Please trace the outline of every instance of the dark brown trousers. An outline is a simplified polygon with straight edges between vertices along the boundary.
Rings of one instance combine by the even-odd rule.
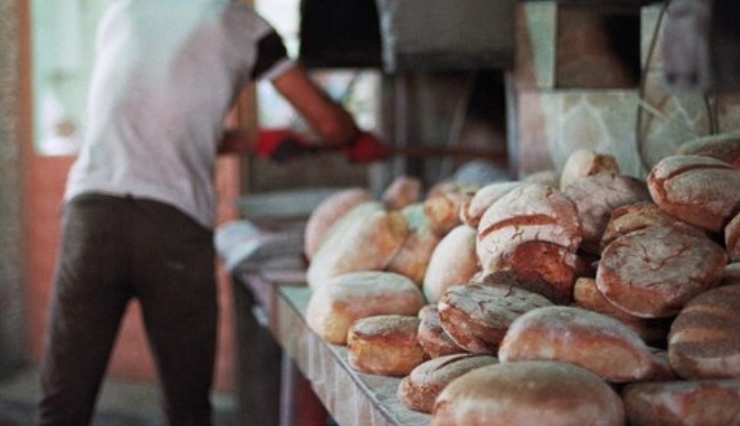
[[[170,426],[211,425],[210,389],[212,384],[216,339],[217,311],[213,233],[182,212],[168,205],[150,200],[92,194],[86,194],[71,200],[64,208],[62,241],[57,266],[40,371],[42,392],[38,414],[38,425],[84,426],[90,423],[102,379],[127,305],[134,299],[140,303],[149,344],[158,372],[165,415]]]

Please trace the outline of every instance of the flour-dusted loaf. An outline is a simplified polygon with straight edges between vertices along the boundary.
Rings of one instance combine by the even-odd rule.
[[[395,273],[376,271],[361,271],[336,276],[314,291],[309,300],[306,313],[306,320],[309,327],[327,342],[335,344],[345,344],[349,327],[355,320],[376,315],[404,315],[415,316],[425,303],[419,287],[407,277]]]
[[[668,317],[677,314],[688,300],[714,286],[720,282],[727,259],[725,251],[711,239],[683,232],[671,226],[652,226],[620,237],[611,242],[603,251],[597,270],[596,283],[599,290],[609,301],[620,309],[638,317],[649,318]]]
[[[681,426],[685,425],[700,426],[721,426],[740,425],[740,380],[702,380],[692,381],[684,380],[682,381],[669,381],[638,383],[627,385],[622,391],[627,420],[631,426]]]
[[[558,190],[546,185],[527,183],[513,189],[493,203],[485,212],[479,223],[476,250],[483,272],[492,272],[498,270],[503,256],[511,251],[519,244],[529,241],[546,241],[563,247],[574,253],[581,243],[582,237],[580,224],[577,211],[573,201]]]
[[[707,236],[706,231],[672,216],[660,209],[657,204],[651,201],[639,202],[618,207],[613,210],[609,221],[602,236],[601,245],[601,250],[618,237],[629,233],[635,231],[654,226],[663,226],[674,227],[683,232],[693,234],[699,236]]]
[[[351,209],[327,231],[326,237],[312,259],[307,271],[306,277],[308,285],[315,290],[333,277],[350,272],[372,270],[384,270],[403,244],[409,233],[408,225],[405,218],[399,211],[386,209],[378,202],[367,202],[357,205]]]
[[[573,288],[577,275],[585,273],[586,267],[580,257],[564,247],[545,241],[527,241],[518,245],[503,255],[495,271],[490,271],[483,277],[486,282],[495,282],[500,281],[541,294],[556,304],[567,304],[571,302],[573,297]]]
[[[648,378],[652,373],[653,362],[650,350],[638,335],[614,318],[581,308],[560,306],[552,306],[532,310],[522,315],[513,321],[500,346],[498,356],[502,363],[530,360],[544,360],[568,362],[588,369],[608,381],[618,383],[629,382]]]
[[[496,364],[475,369],[449,383],[438,397],[432,413],[431,426],[574,426],[579,425],[600,426],[625,426],[624,406],[620,397],[603,379],[588,370],[568,363],[545,361],[523,361],[518,363]]]
[[[418,343],[417,332],[420,319],[415,316],[393,315],[377,315],[359,319],[350,326],[347,336],[348,362],[355,369],[363,373],[390,376],[405,376],[421,363],[428,359],[423,349]]]
[[[711,157],[686,155],[674,155],[662,159],[652,168],[647,178],[648,185],[652,198],[660,208],[680,219],[715,233],[722,231],[727,223],[737,214],[740,207],[740,172],[729,164]]]
[[[715,288],[701,294],[689,301],[672,323],[668,340],[668,348],[669,362],[678,375],[687,379],[720,378],[731,378],[740,379],[740,285],[730,285]]]
[[[729,257],[729,260],[733,262],[740,262],[740,214],[738,214],[729,222],[724,231],[725,247]]]
[[[572,152],[567,159],[560,174],[559,185],[560,190],[565,190],[569,185],[580,178],[597,175],[603,173],[614,174],[620,172],[619,166],[614,156],[610,154],[596,152],[591,150],[579,149]]]
[[[512,190],[523,184],[521,181],[504,181],[491,183],[475,191],[474,195],[463,204],[460,209],[460,218],[463,223],[474,228],[478,226],[481,218],[490,205]]]
[[[452,354],[426,361],[415,368],[401,381],[397,390],[397,397],[404,405],[413,410],[428,413],[432,412],[436,398],[451,381],[474,369],[497,363],[497,359],[489,355],[463,354]]]
[[[480,353],[495,354],[501,341],[512,322],[518,317],[526,312],[539,307],[553,305],[548,299],[536,293],[519,288],[492,284],[478,283],[452,286],[447,290],[438,303],[439,316],[441,325],[454,341],[461,347],[472,353]]]
[[[714,138],[695,140],[685,143],[679,146],[676,153],[682,155],[696,155],[712,157],[723,161],[731,165],[737,169],[740,169],[740,138],[735,137],[730,139],[726,138]]]
[[[577,278],[574,288],[574,304],[579,307],[610,316],[620,321],[639,335],[646,343],[651,344],[665,345],[672,318],[641,318],[625,312],[609,302],[598,289],[594,278],[586,277]]]
[[[613,209],[621,206],[643,201],[649,201],[651,198],[645,182],[630,176],[613,173],[601,173],[574,179],[568,186],[563,189],[563,193],[573,201],[576,207],[581,225],[582,235],[581,249],[591,253],[599,253],[602,236],[610,219]]]
[[[393,180],[381,195],[381,200],[388,209],[400,209],[406,206],[420,201],[421,197],[422,183],[420,179],[412,176],[402,175],[393,179]]]
[[[459,225],[444,236],[435,247],[429,260],[422,285],[423,292],[427,300],[431,303],[436,303],[444,292],[449,286],[468,282],[479,271],[479,265],[476,253],[476,244],[477,230],[467,225]]]
[[[304,234],[304,252],[307,258],[310,260],[318,248],[325,234],[331,226],[339,220],[348,210],[361,203],[374,200],[374,198],[370,191],[361,187],[353,187],[340,190],[332,194],[319,203],[311,213],[306,223]]]
[[[429,219],[424,212],[423,203],[418,202],[407,206],[400,210],[408,225],[409,233],[405,240],[386,268],[386,270],[404,275],[412,279],[417,285],[421,286],[433,252],[441,238],[433,229]]]
[[[429,220],[432,228],[436,233],[442,237],[456,227],[462,224],[459,213],[462,205],[473,196],[472,194],[463,192],[447,192],[436,196],[426,198],[423,203],[425,214]]]

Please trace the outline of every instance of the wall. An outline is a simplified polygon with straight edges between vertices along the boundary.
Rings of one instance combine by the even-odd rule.
[[[716,133],[740,130],[740,99],[737,95],[721,94],[707,98],[695,93],[676,94],[667,92],[662,85],[660,46],[663,26],[658,26],[661,4],[645,7],[638,11],[640,47],[639,52],[644,81],[630,83],[610,52],[599,27],[589,25],[589,21],[573,11],[565,19],[562,9],[554,2],[530,2],[519,4],[517,16],[517,48],[515,66],[509,82],[510,106],[509,122],[511,151],[518,152],[516,167],[520,175],[546,170],[560,170],[571,151],[581,148],[610,153],[616,157],[624,173],[643,178],[649,167],[661,158],[674,153],[685,142]],[[562,75],[579,82],[581,87],[563,87]],[[716,116],[717,128],[710,129],[711,115]],[[574,48],[574,39],[584,42],[580,50]],[[654,34],[658,36],[655,49],[650,49]],[[713,114],[708,113],[707,104],[712,105]],[[576,38],[568,40],[562,38],[576,34]],[[605,85],[599,83],[605,79],[611,82]]]

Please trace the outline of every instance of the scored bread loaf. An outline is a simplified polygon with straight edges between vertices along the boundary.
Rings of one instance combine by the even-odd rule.
[[[600,251],[600,243],[604,232],[611,217],[612,210],[617,207],[642,201],[647,201],[651,199],[646,183],[631,176],[612,173],[602,173],[591,176],[586,176],[572,181],[562,192],[575,203],[581,225],[582,235],[581,249],[597,255]]]
[[[672,323],[668,338],[668,354],[670,364],[679,376],[686,379],[723,378],[731,378],[740,379],[740,285],[736,284],[714,288],[697,296],[687,303]]]
[[[653,167],[647,177],[648,186],[653,200],[661,209],[682,220],[715,233],[722,231],[727,222],[738,213],[740,202],[740,172],[729,164],[711,157],[687,155],[674,155],[662,159]]]
[[[396,394],[399,400],[410,409],[431,414],[436,399],[440,392],[453,380],[474,369],[497,363],[497,359],[489,355],[463,354],[451,354],[426,361],[415,368],[401,381]]]
[[[379,202],[366,202],[357,205],[351,209],[328,230],[325,238],[309,264],[306,275],[307,284],[315,290],[331,278],[349,272],[385,269],[402,245],[409,233],[408,224],[400,212],[383,208]]]
[[[725,162],[731,165],[737,169],[740,169],[740,139],[734,137],[730,139],[724,138],[718,138],[694,140],[683,144],[678,147],[676,153],[680,155],[696,155],[712,157]]]
[[[468,282],[476,273],[479,269],[477,256],[475,250],[477,230],[466,225],[459,225],[442,238],[433,250],[426,269],[422,285],[423,292],[427,300],[431,303],[436,303],[447,288],[452,285]]]
[[[472,353],[495,354],[501,341],[512,322],[519,316],[526,312],[539,307],[553,305],[548,299],[536,293],[519,288],[493,284],[477,283],[463,284],[449,287],[438,303],[438,308],[441,325],[457,345]]]
[[[638,317],[649,318],[669,317],[675,315],[689,299],[716,285],[720,282],[727,259],[725,251],[717,244],[707,237],[682,232],[671,226],[653,226],[629,233],[614,240],[604,249],[597,269],[596,282],[598,288],[608,301],[620,309]]]
[[[309,300],[306,313],[306,320],[309,327],[327,342],[335,344],[345,344],[349,327],[356,320],[370,316],[395,314],[415,316],[425,303],[420,288],[408,278],[396,273],[376,271],[361,271],[338,275],[313,292]]]
[[[467,352],[457,345],[443,328],[439,319],[437,303],[425,305],[419,312],[418,316],[420,320],[417,338],[420,345],[431,358],[435,358],[447,355]]]
[[[625,424],[624,407],[620,397],[604,380],[588,370],[569,363],[546,361],[524,361],[513,363],[489,365],[475,369],[455,379],[445,387],[436,400],[432,413],[431,426],[532,426],[536,425],[561,426],[587,425],[594,426],[621,426]]]
[[[656,425],[677,426],[683,425],[704,426],[740,425],[740,380],[709,380],[685,381],[671,381],[636,383],[627,385],[622,391],[626,416],[630,426],[652,426]]]
[[[363,373],[390,376],[405,376],[421,363],[428,359],[422,347],[418,344],[417,335],[418,326],[420,321],[418,317],[399,315],[376,315],[356,320],[350,327],[347,335],[348,361],[351,367]]]
[[[307,258],[310,260],[318,248],[328,229],[351,208],[361,203],[373,200],[373,196],[367,189],[359,187],[354,187],[337,191],[320,202],[317,206],[311,213],[306,223],[304,234],[304,252]]]
[[[582,237],[580,224],[576,208],[572,200],[559,191],[549,186],[532,183],[527,183],[513,189],[493,203],[485,212],[479,223],[476,250],[482,269],[486,273],[498,270],[503,256],[520,244],[527,241],[546,241],[563,247],[572,252],[576,251],[580,244]]]
[[[512,322],[499,348],[498,357],[502,363],[536,360],[558,361],[567,362],[583,367],[611,382],[622,383],[645,379],[652,375],[653,360],[650,350],[638,335],[614,318],[581,308],[562,306],[551,306],[532,310],[520,316]]]
[[[519,181],[504,181],[491,183],[475,191],[474,195],[463,203],[460,208],[460,218],[463,223],[474,228],[478,226],[481,218],[490,205],[491,205],[501,197],[515,188],[524,184]]]

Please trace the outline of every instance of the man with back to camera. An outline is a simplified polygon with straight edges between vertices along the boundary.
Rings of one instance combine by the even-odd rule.
[[[217,152],[259,152],[269,154],[276,140],[266,141],[241,132],[223,132],[224,119],[241,89],[257,79],[267,79],[296,109],[327,147],[345,149],[350,160],[366,160],[370,158],[353,158],[353,147],[377,142],[371,135],[358,129],[351,115],[316,86],[299,66],[289,59],[279,35],[250,7],[230,0],[115,0],[101,20],[96,40],[96,55],[88,102],[88,124],[83,148],[70,172],[64,197],[61,242],[40,371],[41,397],[38,406],[38,425],[84,426],[90,423],[99,389],[125,309],[133,297],[140,301],[147,336],[158,373],[167,425],[211,425],[210,397],[216,344],[217,308],[213,236],[215,209],[214,169]]]

